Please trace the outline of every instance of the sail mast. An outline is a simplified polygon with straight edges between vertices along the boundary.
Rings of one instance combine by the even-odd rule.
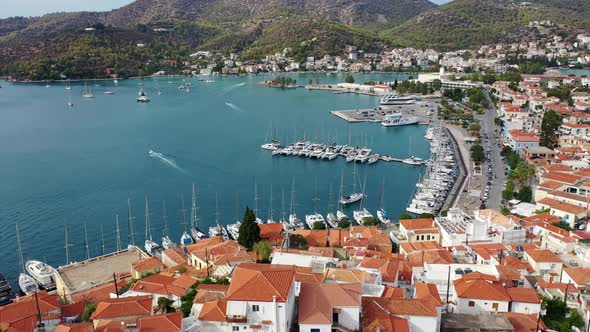
[[[166,204],[164,200],[163,202],[163,236],[166,237],[168,236],[168,228],[166,210]]]
[[[16,233],[18,246],[19,260],[19,265],[21,272],[21,273],[25,273],[25,269],[24,260],[22,253],[22,250],[20,238],[20,234],[18,224],[16,224]]]
[[[292,181],[292,188],[291,192],[290,207],[290,214],[292,214],[294,213],[294,209],[295,189],[295,180],[293,176]]]
[[[133,229],[133,223],[132,221],[134,217],[132,217],[131,212],[130,198],[128,196],[128,244],[134,246],[135,246],[134,234]]]
[[[191,212],[191,228],[194,229],[198,228],[197,207],[197,198],[195,189],[195,185],[193,182],[192,187],[192,193]]]
[[[87,235],[87,225],[85,221],[84,226],[84,244],[85,248],[86,260],[89,260],[90,258],[89,248],[88,244]]]
[[[314,195],[313,204],[314,214],[317,214],[317,202],[319,199],[317,197],[317,177],[315,178]]]
[[[151,229],[151,227],[149,218],[149,214],[148,197],[146,193],[145,198],[145,240],[152,240]]]
[[[116,214],[116,244],[117,252],[121,251],[120,233],[119,222],[119,216],[120,215]]]
[[[104,239],[103,226],[101,223],[100,227],[101,235],[101,255],[104,255],[105,253],[105,246]]]

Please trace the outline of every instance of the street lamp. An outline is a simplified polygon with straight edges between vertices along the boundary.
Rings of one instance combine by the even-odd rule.
[[[535,332],[539,332],[539,328],[540,322],[542,316],[546,315],[546,309],[544,303],[542,303],[540,312],[537,320]]]

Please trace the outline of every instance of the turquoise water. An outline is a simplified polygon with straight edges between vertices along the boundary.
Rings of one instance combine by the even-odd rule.
[[[162,226],[162,202],[166,201],[171,237],[177,243],[182,232],[181,192],[189,209],[191,184],[195,182],[198,194],[200,226],[206,229],[215,223],[215,195],[219,196],[220,221],[223,225],[235,222],[235,195],[239,195],[239,213],[241,218],[245,205],[254,206],[254,183],[258,185],[260,217],[266,220],[269,210],[271,183],[273,187],[273,208],[275,220],[279,218],[281,207],[281,189],[285,190],[287,211],[289,206],[291,180],[296,179],[296,211],[301,218],[313,210],[314,183],[317,178],[318,212],[326,213],[330,183],[336,200],[341,172],[344,168],[346,187],[351,189],[352,165],[340,158],[330,162],[293,157],[275,157],[260,148],[273,125],[281,141],[304,137],[327,141],[327,137],[337,137],[339,143],[367,144],[379,153],[406,158],[412,136],[412,154],[428,157],[428,144],[423,138],[426,126],[385,128],[377,124],[349,124],[329,114],[330,110],[374,107],[378,101],[376,97],[300,89],[284,90],[259,87],[254,84],[269,77],[242,77],[238,78],[213,78],[213,84],[192,79],[192,93],[178,91],[181,78],[161,78],[159,82],[163,95],[155,94],[156,80],[149,79],[143,82],[153,102],[147,104],[136,104],[139,80],[121,81],[116,88],[112,82],[99,82],[100,87],[93,87],[95,99],[81,99],[82,84],[72,85],[73,109],[68,108],[64,84],[53,84],[49,89],[43,84],[18,85],[3,83],[0,92],[0,225],[4,228],[0,235],[0,270],[14,280],[18,271],[15,223],[19,224],[25,259],[32,258],[44,260],[56,267],[65,263],[64,223],[68,223],[72,257],[75,261],[84,259],[83,225],[87,222],[89,247],[92,257],[101,253],[101,224],[107,253],[115,248],[115,214],[120,214],[121,238],[124,245],[127,241],[127,196],[131,197],[136,243],[143,248],[144,234],[144,195],[149,197],[153,235],[159,242]],[[374,165],[358,167],[359,178],[366,178],[367,206],[374,214],[379,204],[382,177],[386,183],[384,206],[394,216],[404,211],[422,169],[401,164],[380,162]],[[343,81],[343,75],[297,75],[299,83],[305,84],[309,78],[319,78],[322,83]],[[391,81],[402,76],[358,75],[357,81],[371,79]],[[161,153],[174,164],[148,156],[149,148]],[[106,90],[116,91],[115,95],[103,95]]]

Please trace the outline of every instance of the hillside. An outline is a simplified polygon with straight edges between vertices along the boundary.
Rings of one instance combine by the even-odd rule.
[[[399,26],[381,32],[380,37],[396,45],[420,47],[431,47],[441,49],[447,49],[469,48],[492,42],[509,39],[519,35],[518,30],[534,20],[550,20],[571,29],[590,29],[590,10],[586,0],[530,0],[526,6],[521,1],[501,0],[456,0],[447,4],[420,14]]]

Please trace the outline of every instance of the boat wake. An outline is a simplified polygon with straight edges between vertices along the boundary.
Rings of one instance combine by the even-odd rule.
[[[225,102],[225,105],[232,109],[236,111],[244,111],[241,108],[234,104],[229,102]]]
[[[240,83],[234,84],[227,88],[224,92],[226,94],[236,89],[245,85],[246,85],[246,82],[242,82]]]
[[[151,150],[149,152],[149,156],[153,158],[157,158],[159,160],[163,163],[187,175],[190,175],[190,173],[184,169],[179,166],[178,165],[174,160],[170,158],[165,156],[164,154]]]

